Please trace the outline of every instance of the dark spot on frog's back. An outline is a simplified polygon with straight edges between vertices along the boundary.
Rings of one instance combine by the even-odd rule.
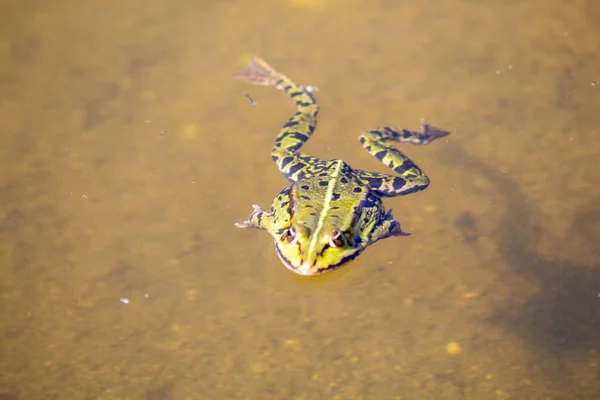
[[[326,181],[319,181],[319,185],[322,186],[328,186],[328,182]]]
[[[348,179],[344,177],[343,176],[340,180],[340,181],[342,184],[346,184],[348,183]]]
[[[353,192],[358,193],[362,192],[362,188],[359,187],[355,187],[353,190]]]
[[[302,185],[300,188],[303,190],[309,190],[309,186],[307,185]]]

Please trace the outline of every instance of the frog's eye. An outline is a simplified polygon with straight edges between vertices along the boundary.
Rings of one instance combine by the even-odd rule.
[[[342,247],[347,244],[346,243],[346,238],[342,233],[338,231],[334,231],[331,236],[329,242],[330,247],[335,248]]]
[[[299,236],[297,231],[294,226],[290,227],[284,235],[286,241],[291,244],[295,244],[298,240]]]

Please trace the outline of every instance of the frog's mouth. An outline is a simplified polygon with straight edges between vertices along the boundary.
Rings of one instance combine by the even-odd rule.
[[[349,262],[361,254],[363,249],[357,251],[341,259],[338,263],[330,265],[325,268],[314,268],[314,266],[303,264],[302,263],[299,267],[295,267],[290,260],[285,257],[281,252],[278,246],[276,244],[276,251],[280,259],[286,268],[300,275],[305,276],[315,276],[330,272],[341,267],[345,264]]]

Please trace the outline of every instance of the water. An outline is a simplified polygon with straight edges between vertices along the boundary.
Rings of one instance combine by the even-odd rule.
[[[374,2],[301,0],[244,2],[68,1],[57,2],[6,2],[1,6],[0,65],[0,399],[416,399],[596,399],[600,394],[600,177],[599,114],[600,6],[588,1],[502,1]],[[278,129],[294,110],[281,92],[227,79],[256,53],[294,80],[319,87],[320,119],[317,133],[305,147],[307,154],[343,159],[357,168],[385,171],[357,142],[359,131],[386,124],[415,129],[421,116],[454,134],[424,147],[402,146],[433,180],[427,192],[385,201],[412,236],[385,240],[370,248],[348,267],[318,279],[299,278],[282,267],[266,232],[236,230],[232,224],[246,218],[253,202],[266,206],[285,184],[268,155]]]

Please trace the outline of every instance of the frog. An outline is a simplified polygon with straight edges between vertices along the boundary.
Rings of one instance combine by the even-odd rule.
[[[328,160],[302,153],[300,149],[313,134],[317,125],[319,106],[315,97],[316,87],[298,84],[279,72],[258,56],[254,56],[242,70],[231,77],[257,85],[272,86],[286,94],[294,102],[296,110],[279,131],[271,151],[271,158],[290,185],[277,194],[269,211],[255,204],[248,220],[234,225],[239,228],[255,228],[267,231],[273,237],[276,252],[285,267],[301,276],[316,276],[333,271],[347,264],[361,254],[368,247],[381,240],[391,237],[411,235],[401,229],[400,222],[393,217],[391,209],[386,210],[383,202],[384,198],[406,195],[424,190],[430,185],[430,179],[412,160],[390,143],[396,142],[424,145],[451,133],[430,125],[422,118],[419,130],[398,129],[388,126],[365,130],[358,137],[365,150],[393,171],[395,175],[355,169],[341,159]]]

